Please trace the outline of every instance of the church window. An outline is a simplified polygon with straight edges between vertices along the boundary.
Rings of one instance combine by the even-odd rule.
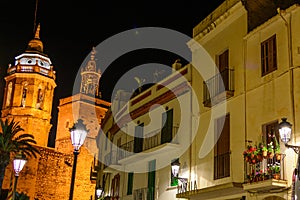
[[[44,98],[43,90],[40,88],[38,90],[37,100],[36,107],[37,109],[41,109]]]
[[[12,83],[11,81],[8,85],[7,94],[6,103],[6,107],[9,107],[11,105],[12,91]]]
[[[25,107],[26,103],[27,90],[28,89],[24,87],[22,92],[22,96],[21,105],[23,107]]]

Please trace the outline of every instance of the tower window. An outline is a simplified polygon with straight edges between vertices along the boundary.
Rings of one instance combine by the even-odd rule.
[[[12,83],[11,81],[8,85],[7,94],[6,103],[6,107],[9,107],[11,105],[12,91]]]
[[[37,109],[41,109],[44,97],[44,95],[42,89],[38,89],[37,101],[36,106]]]
[[[26,103],[27,89],[28,88],[23,88],[22,95],[21,106],[24,107],[25,107]]]

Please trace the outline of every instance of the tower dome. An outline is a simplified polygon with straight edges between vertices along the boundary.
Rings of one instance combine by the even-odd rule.
[[[43,53],[43,44],[41,40],[40,39],[39,33],[40,31],[40,24],[38,24],[35,34],[34,38],[33,39],[29,41],[26,51],[26,52],[30,52]]]

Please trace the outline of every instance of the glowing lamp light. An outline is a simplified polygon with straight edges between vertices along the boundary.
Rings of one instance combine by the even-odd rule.
[[[15,173],[15,176],[19,176],[19,174],[23,168],[27,161],[24,155],[22,154],[17,154],[13,161],[13,165]]]
[[[100,198],[101,195],[103,190],[101,189],[103,188],[97,188],[96,190],[96,194],[97,198]]]
[[[291,132],[292,128],[291,130],[292,125],[288,122],[287,123],[287,118],[282,118],[282,120],[279,124],[279,129],[280,137],[283,143],[286,144],[290,141],[291,137]]]
[[[79,152],[80,147],[82,146],[87,135],[87,131],[88,132],[85,125],[83,124],[83,120],[79,119],[78,119],[77,123],[76,123],[69,129],[71,136],[71,141],[74,148],[73,155],[74,153],[74,160],[72,170],[71,184],[70,189],[69,200],[73,200],[74,185],[75,181],[76,167],[77,163],[77,159]]]
[[[79,119],[73,126],[71,129],[70,127],[71,141],[75,151],[79,151],[79,149],[83,144],[87,135],[87,131],[85,125],[83,124],[83,120]]]
[[[171,163],[172,171],[173,176],[176,177],[178,176],[180,166],[179,159],[176,159],[175,161]]]

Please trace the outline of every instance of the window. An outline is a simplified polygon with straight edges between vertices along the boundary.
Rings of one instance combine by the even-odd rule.
[[[270,144],[270,142],[274,142],[274,137],[276,137],[277,141],[280,141],[278,126],[278,121],[276,120],[274,121],[273,121],[263,125],[262,127],[263,131],[263,140],[266,144]]]
[[[37,101],[36,106],[37,109],[41,109],[44,97],[44,95],[42,89],[38,89]]]
[[[276,35],[273,35],[272,37],[261,43],[261,60],[262,76],[263,76],[277,69],[277,65],[276,46]]]
[[[230,175],[230,115],[228,114],[224,117],[218,118],[216,121],[215,138],[216,136],[217,141],[214,148],[214,179],[218,179],[231,176]]]
[[[166,143],[171,142],[172,138],[173,126],[173,108],[162,114],[162,128],[163,126],[161,133],[161,144],[162,144]]]
[[[11,105],[12,91],[12,82],[9,82],[7,92],[6,103],[6,107],[9,107]]]
[[[263,125],[262,127],[263,131],[263,141],[269,148],[269,145],[272,145],[275,153],[276,151],[276,147],[279,147],[280,149],[280,146],[276,146],[281,144],[279,143],[280,139],[278,125],[278,121],[276,120],[274,121],[273,121]],[[273,165],[276,163],[280,163],[280,159],[276,159],[276,157],[272,157],[268,156],[270,157],[267,160],[267,164],[269,165]]]
[[[222,53],[218,55],[217,62],[218,69],[221,76],[222,80],[219,81],[217,80],[219,82],[218,86],[220,91],[223,89],[222,82],[223,81],[224,86],[224,90],[228,90],[229,88],[229,70],[229,50],[227,49]]]
[[[128,173],[128,177],[127,190],[127,195],[132,195],[133,187],[133,177],[134,173],[133,172],[129,172],[131,173]]]
[[[119,200],[119,196],[120,180],[120,176],[118,173],[117,176],[116,174],[112,180],[111,191],[112,196],[112,200]]]
[[[23,88],[22,95],[21,106],[24,107],[25,107],[26,103],[27,89],[28,88]]]
[[[226,50],[220,54],[218,55],[217,59],[217,63],[218,69],[220,73],[225,70],[229,68],[229,51],[228,49]]]
[[[134,153],[138,153],[143,151],[143,138],[144,140],[143,135],[144,123],[141,124],[135,127],[135,131],[134,144]]]

